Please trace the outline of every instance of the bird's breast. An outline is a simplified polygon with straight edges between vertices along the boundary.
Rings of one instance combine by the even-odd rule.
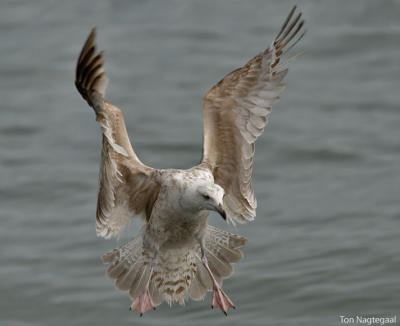
[[[150,220],[147,229],[156,243],[158,243],[158,247],[167,249],[171,248],[180,248],[197,244],[207,226],[207,218],[208,214],[201,213],[194,216],[181,216],[165,214],[164,215],[154,214]]]

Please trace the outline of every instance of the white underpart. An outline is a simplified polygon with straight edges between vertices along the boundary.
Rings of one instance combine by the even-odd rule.
[[[304,34],[294,38],[305,22],[300,20],[301,13],[294,17],[295,6],[285,21],[275,40],[267,49],[256,56],[245,65],[224,77],[203,97],[203,157],[200,164],[188,170],[154,169],[142,163],[131,146],[121,111],[103,99],[107,83],[103,67],[103,52],[96,52],[95,29],[90,33],[78,59],[75,83],[82,96],[94,109],[103,134],[102,163],[100,169],[100,182],[96,220],[96,230],[98,235],[108,238],[119,233],[128,223],[131,215],[144,216],[145,225],[140,235],[105,257],[104,261],[111,264],[108,270],[109,277],[116,279],[116,286],[122,290],[129,290],[131,297],[136,298],[149,290],[156,306],[163,301],[183,303],[188,296],[197,299],[203,298],[206,291],[218,288],[216,284],[221,284],[223,278],[229,277],[233,271],[232,264],[242,258],[239,248],[245,244],[244,238],[208,226],[208,210],[212,210],[221,204],[221,199],[229,221],[243,223],[255,219],[257,203],[251,181],[254,152],[254,143],[263,131],[272,107],[285,87],[282,81],[287,72],[287,64],[296,57],[281,62],[282,56],[294,46]],[[212,202],[200,196],[199,185],[208,186]],[[216,189],[215,184],[223,189]]]

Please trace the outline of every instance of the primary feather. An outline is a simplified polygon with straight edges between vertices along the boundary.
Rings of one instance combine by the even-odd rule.
[[[110,264],[106,275],[115,280],[117,289],[128,291],[135,300],[130,307],[142,313],[158,305],[163,301],[184,303],[187,298],[198,300],[203,298],[207,291],[213,291],[212,305],[220,308],[224,313],[235,305],[221,289],[223,279],[234,273],[232,264],[240,261],[243,255],[240,249],[246,242],[245,238],[218,229],[208,225],[208,210],[215,210],[232,222],[243,223],[254,219],[257,205],[251,181],[255,141],[263,131],[273,104],[277,101],[285,86],[283,79],[288,71],[287,65],[295,59],[296,55],[282,62],[282,57],[303,38],[301,13],[296,15],[294,6],[272,44],[242,67],[231,72],[207,92],[203,99],[203,156],[200,164],[188,170],[154,169],[142,163],[132,148],[121,111],[104,99],[107,82],[103,60],[103,52],[97,52],[95,41],[96,29],[92,30],[81,52],[77,63],[75,85],[82,96],[94,110],[102,132],[102,145],[96,220],[97,235],[107,238],[118,234],[128,223],[132,216],[140,216],[145,223],[139,235],[120,247],[103,256],[103,262]]]
[[[301,12],[294,19],[295,6],[285,21],[280,31],[272,44],[242,67],[227,75],[205,94],[203,101],[203,154],[202,163],[209,167],[214,174],[215,182],[225,189],[225,203],[230,221],[243,223],[255,219],[257,203],[251,182],[254,152],[254,143],[261,134],[268,121],[268,116],[271,112],[272,106],[278,99],[285,87],[282,81],[288,71],[287,66],[290,60],[279,64],[283,55],[288,51],[303,37],[304,33],[300,33],[304,22],[301,18]]]

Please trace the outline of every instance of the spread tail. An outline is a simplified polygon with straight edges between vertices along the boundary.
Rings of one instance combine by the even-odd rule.
[[[154,253],[144,248],[142,235],[138,235],[127,243],[103,256],[103,263],[110,263],[106,273],[111,279],[115,279],[117,288],[124,291],[129,290],[130,297],[135,298],[142,294],[150,277],[150,294],[155,306],[159,305],[164,300],[171,304],[175,301],[183,305],[188,296],[197,301],[204,298],[205,294],[213,288],[212,281],[201,261],[200,245],[191,248],[171,249],[159,252],[152,274],[150,276],[151,265],[153,261]],[[233,273],[232,263],[239,262],[243,256],[239,248],[245,244],[245,238],[208,226],[206,232],[204,242],[206,256],[211,270],[217,282],[221,284],[223,279],[228,277]]]
[[[231,276],[233,272],[233,268],[232,263],[238,263],[243,257],[243,253],[238,249],[245,245],[247,239],[238,235],[233,234],[208,225],[204,240],[205,252],[210,269],[218,283],[222,286],[222,280]],[[212,281],[207,271],[201,261],[201,255],[198,253],[196,257],[197,270],[190,287],[190,295],[192,299],[197,300],[203,299],[207,291],[212,291],[213,287]]]

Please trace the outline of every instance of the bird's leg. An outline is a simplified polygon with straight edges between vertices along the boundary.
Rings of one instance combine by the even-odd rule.
[[[202,263],[208,272],[212,280],[213,284],[213,289],[212,302],[211,306],[212,308],[216,307],[220,308],[225,315],[227,315],[227,310],[230,308],[236,309],[233,303],[230,299],[225,293],[220,286],[213,275],[209,267],[206,255],[205,254],[204,248],[202,245],[201,247]]]
[[[154,268],[157,262],[158,253],[156,252],[152,260],[152,261],[150,269],[150,274],[144,291],[142,294],[135,298],[130,307],[131,310],[135,310],[139,312],[141,317],[142,317],[143,313],[151,309],[155,309],[155,306],[152,300],[149,289],[150,283]]]

